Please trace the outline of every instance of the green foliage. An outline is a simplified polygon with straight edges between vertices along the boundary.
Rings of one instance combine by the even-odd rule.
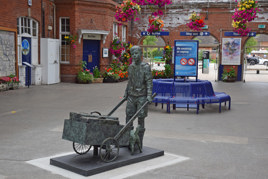
[[[94,78],[101,78],[101,74],[97,66],[95,66],[95,68],[93,70],[93,74]]]
[[[170,63],[170,62],[172,59],[172,55],[173,49],[170,45],[166,45],[164,48],[164,52],[163,50],[164,54],[164,56],[163,57],[166,62],[166,63]]]
[[[258,44],[257,40],[253,37],[251,37],[247,40],[246,45],[247,49],[246,47],[246,52],[247,54],[252,53],[250,52],[255,49],[251,48],[247,48],[249,47],[256,46]]]
[[[223,81],[229,79],[227,78],[231,78],[236,77],[235,66],[232,66],[232,67],[228,69],[224,69],[223,73],[222,74],[222,79]]]
[[[194,40],[198,40],[199,41],[199,45],[202,41],[202,40],[196,37],[192,39]]]
[[[160,51],[158,48],[154,48],[151,53],[152,55],[150,56],[154,57],[159,56],[163,56],[163,48],[160,48]]]
[[[166,77],[171,77],[172,73],[171,66],[168,64],[167,64],[163,67],[165,67],[164,73]]]
[[[78,82],[80,82],[87,83],[92,82],[93,78],[93,74],[89,72],[91,71],[87,69],[86,66],[86,62],[84,61],[80,61],[80,68],[78,72],[77,77]]]
[[[93,78],[93,75],[88,71],[79,71],[77,77],[78,81],[86,83],[91,82],[92,82]]]
[[[198,53],[198,61],[200,61],[201,62],[203,58],[203,50],[199,50]]]
[[[153,78],[168,78],[172,77],[172,73],[171,66],[168,64],[165,65],[165,70],[161,71],[162,70],[152,70],[152,74]]]
[[[158,39],[154,36],[146,36],[144,40],[143,41],[143,45],[156,45],[156,43],[154,43],[158,41]]]

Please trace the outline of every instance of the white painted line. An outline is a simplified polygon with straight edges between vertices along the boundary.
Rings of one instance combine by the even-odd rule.
[[[161,168],[176,164],[190,159],[187,157],[177,155],[168,153],[165,152],[164,156],[159,157],[141,162],[125,166],[111,170],[98,174],[92,176],[86,177],[72,172],[52,165],[50,165],[50,159],[52,158],[73,154],[73,152],[69,152],[71,153],[66,153],[48,157],[42,158],[37,159],[25,162],[27,163],[46,170],[52,172],[50,173],[57,174],[63,176],[67,178],[76,179],[98,179],[105,178],[116,179],[120,179],[136,175],[159,168]]]

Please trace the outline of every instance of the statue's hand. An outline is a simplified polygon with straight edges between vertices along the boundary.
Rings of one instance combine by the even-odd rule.
[[[148,99],[149,104],[152,103],[152,99],[153,101],[152,96],[147,96],[147,101]]]

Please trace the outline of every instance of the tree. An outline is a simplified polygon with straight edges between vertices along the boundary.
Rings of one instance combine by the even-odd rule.
[[[159,40],[154,36],[146,36],[144,40],[143,41],[143,45],[147,46],[152,45],[156,45],[156,42]],[[150,49],[146,48],[145,47],[144,57],[146,57],[147,58],[150,57],[151,57],[151,51],[153,51],[149,48]],[[148,57],[147,57],[147,50],[148,50]]]
[[[156,45],[155,41],[156,42],[159,40],[154,36],[146,36],[146,37],[143,41],[143,45],[149,45],[147,46],[152,45]]]
[[[154,48],[152,51],[152,57],[162,57],[163,55],[163,48],[157,49],[159,48]]]
[[[251,53],[252,49],[253,50],[255,49],[249,47],[255,46],[259,43],[258,42],[254,37],[251,37],[247,40],[246,45],[246,52],[247,54]]]

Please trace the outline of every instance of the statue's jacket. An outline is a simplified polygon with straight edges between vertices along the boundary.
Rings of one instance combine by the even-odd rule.
[[[128,69],[128,84],[126,90],[127,95],[138,97],[143,96],[151,96],[152,94],[152,75],[151,70],[149,64],[143,62],[142,61],[140,65],[131,64]]]

